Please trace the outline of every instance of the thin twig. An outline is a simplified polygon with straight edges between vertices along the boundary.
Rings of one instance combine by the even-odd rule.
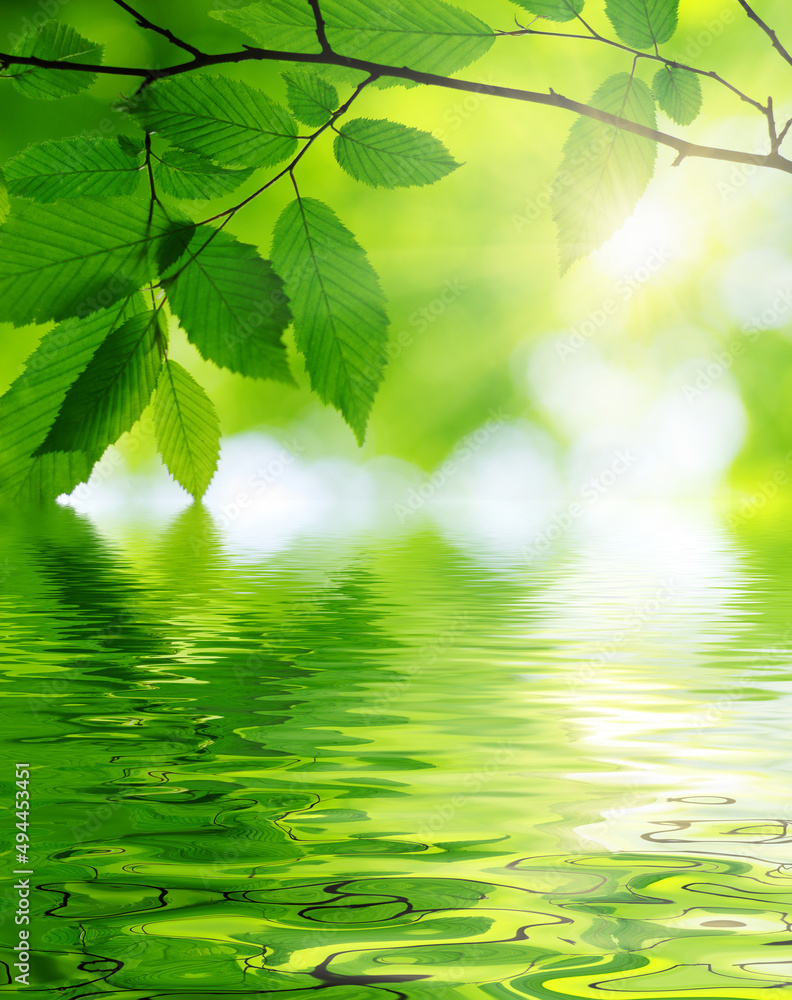
[[[327,54],[333,52],[327,37],[325,21],[320,7],[319,0],[308,0],[310,6],[312,10],[316,25],[316,33],[322,52]]]
[[[738,2],[744,10],[749,18],[756,23],[769,38],[773,46],[786,62],[792,65],[792,55],[780,42],[776,34],[762,18],[758,16],[746,0],[738,0]]]
[[[789,132],[789,131],[792,126],[792,117],[786,123],[779,134],[777,140],[777,145],[776,149],[780,148],[781,145]]]
[[[202,245],[193,252],[188,247],[186,251],[189,258],[176,272],[160,283],[158,287],[163,287],[177,278],[187,266],[198,257],[241,209],[258,197],[286,175],[290,175],[295,186],[294,170],[310,147],[323,132],[333,125],[335,121],[347,112],[362,90],[377,78],[372,76],[360,84],[352,95],[331,117],[328,122],[311,135],[304,146],[287,166],[244,200],[233,207],[195,224],[197,228],[219,220],[223,220],[219,226],[213,229],[211,234]]]
[[[145,164],[149,181],[151,197],[149,215],[149,226],[153,218],[154,206],[161,203],[157,194],[151,160],[152,151],[151,150],[151,134],[147,131],[145,134]]]
[[[777,128],[774,111],[773,99],[770,95],[767,102],[767,116],[770,144],[770,149],[774,151],[778,149],[778,143]]]
[[[233,216],[241,209],[271,187],[279,180],[288,174],[291,174],[315,141],[328,129],[334,127],[336,121],[346,113],[363,90],[377,79],[377,75],[372,75],[359,84],[349,99],[335,111],[328,121],[309,137],[306,143],[289,164],[257,190],[234,207],[226,210],[200,223],[202,225],[215,221],[225,216]]]
[[[154,31],[165,37],[173,44],[181,48],[197,58],[204,54],[200,50],[179,38],[168,29],[163,28],[155,24],[146,18],[123,0],[112,0],[119,6],[125,10],[135,18],[137,23],[140,27]]]
[[[768,108],[760,102],[752,98],[730,83],[714,71],[707,71],[669,59],[658,54],[637,50],[607,37],[600,35],[592,29],[581,19],[582,23],[593,33],[588,35],[524,28],[518,31],[498,33],[508,36],[532,35],[586,41],[595,41],[618,49],[637,57],[653,61],[660,62],[669,67],[684,70],[712,79],[728,89],[745,102],[749,104],[762,113],[767,118]]]

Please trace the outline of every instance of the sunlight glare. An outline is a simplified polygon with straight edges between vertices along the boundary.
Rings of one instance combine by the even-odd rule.
[[[606,271],[615,276],[640,273],[636,280],[646,281],[656,272],[660,272],[668,261],[676,258],[681,254],[683,246],[682,228],[675,212],[663,198],[643,199],[629,219],[603,247],[596,255],[597,262]]]

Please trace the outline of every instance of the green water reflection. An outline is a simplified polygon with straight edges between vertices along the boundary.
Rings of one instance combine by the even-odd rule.
[[[265,561],[230,556],[202,508],[189,509],[157,535],[112,547],[72,510],[55,508],[32,518],[4,516],[0,566],[5,734],[1,768],[4,805],[12,800],[14,763],[32,767],[33,995],[167,997],[326,992],[327,1000],[402,997],[753,998],[792,995],[788,676],[790,561],[774,536],[734,543],[712,528],[696,539],[679,532],[669,542],[621,524],[619,546],[607,538],[583,541],[541,571],[488,561],[428,531],[402,540],[309,540]],[[3,902],[6,981],[13,985],[13,894],[9,880]]]

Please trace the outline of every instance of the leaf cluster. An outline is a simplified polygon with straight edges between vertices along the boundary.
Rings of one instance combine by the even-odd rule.
[[[385,365],[388,324],[385,295],[364,249],[331,207],[301,192],[295,170],[314,142],[329,133],[338,165],[352,180],[377,189],[433,185],[460,166],[442,142],[428,132],[384,118],[348,116],[363,89],[413,84],[386,74],[398,66],[447,77],[485,55],[498,36],[476,16],[440,0],[321,0],[321,23],[311,0],[262,0],[211,14],[241,31],[252,43],[283,54],[285,103],[243,81],[197,69],[147,81],[120,105],[138,131],[112,138],[73,137],[33,144],[5,164],[0,180],[0,290],[5,319],[16,325],[54,323],[0,402],[0,492],[13,498],[53,498],[82,482],[109,445],[131,430],[151,405],[159,451],[172,476],[195,498],[203,495],[215,473],[221,444],[214,405],[192,375],[168,356],[171,332],[179,327],[205,360],[241,376],[293,383],[286,336],[290,328],[314,393],[339,410],[361,443]],[[565,146],[553,208],[559,234],[562,269],[602,244],[629,215],[655,170],[656,145],[652,139],[587,116],[574,122]],[[680,125],[690,124],[702,108],[699,75],[658,54],[677,28],[677,0],[606,0],[605,10],[622,48],[634,55],[632,71],[614,74],[596,89],[589,106],[626,123],[656,129],[658,108]],[[77,94],[93,84],[103,48],[53,19],[18,40],[14,56],[34,61],[6,66],[12,85],[30,99],[52,100]],[[292,181],[295,196],[274,223],[269,255],[234,238],[227,225],[246,204],[284,177]],[[583,21],[585,0],[515,0],[517,7],[551,23]],[[201,220],[190,214],[247,186],[241,202]],[[301,54],[323,57],[334,56],[320,71],[293,62]],[[344,62],[352,58],[385,67],[369,76]],[[637,70],[649,59],[661,64],[649,86]],[[67,71],[70,61],[83,64],[82,72]]]
[[[0,290],[6,319],[17,325],[56,322],[0,403],[3,459],[0,465],[0,490],[10,498],[49,498],[73,490],[109,446],[130,431],[151,404],[159,453],[174,478],[196,498],[205,492],[217,466],[220,436],[215,408],[197,381],[168,355],[170,331],[178,325],[206,361],[246,377],[293,383],[284,335],[291,325],[314,392],[339,410],[361,443],[386,362],[387,316],[380,282],[362,247],[329,206],[298,192],[275,224],[270,258],[232,236],[225,227],[235,208],[202,225],[187,215],[189,204],[228,196],[262,170],[281,166],[292,175],[300,152],[340,117],[339,86],[360,85],[359,74],[338,74],[334,82],[317,72],[296,69],[283,73],[288,107],[239,80],[197,72],[154,83],[122,103],[140,133],[100,139],[76,137],[32,145],[4,165],[4,177],[14,209],[0,233]],[[399,58],[416,43],[422,64],[444,71],[460,68],[491,44],[493,34],[476,19],[439,1],[395,9],[387,24],[371,27],[375,4],[365,1],[352,13],[346,5],[328,5],[328,26],[335,43],[380,58]],[[358,118],[335,129],[335,154],[341,168],[364,185],[391,188],[431,184],[458,166],[440,141],[425,132],[391,121]],[[255,39],[277,25],[279,43],[296,51],[315,46],[315,22],[309,4],[280,0],[214,15],[245,28]],[[17,53],[59,60],[98,58],[102,49],[54,20],[19,42]],[[12,82],[27,96],[51,100],[91,86],[93,75],[16,67]],[[305,138],[302,126],[317,130]]]

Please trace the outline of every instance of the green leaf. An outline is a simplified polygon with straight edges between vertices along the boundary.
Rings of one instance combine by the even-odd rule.
[[[486,54],[496,37],[490,28],[474,15],[439,0],[392,0],[385,5],[381,0],[323,0],[322,6],[327,26],[328,39],[335,50],[347,56],[413,68],[425,72],[447,75],[469,65]]]
[[[38,27],[25,33],[19,40],[14,49],[14,55],[67,63],[74,62],[94,64],[101,62],[103,47],[86,40],[71,27],[56,20],[50,20]],[[68,71],[56,69],[45,69],[15,64],[6,70],[6,74],[12,77],[16,89],[27,97],[48,100],[80,93],[96,82],[96,74],[80,71]]]
[[[595,250],[608,240],[630,215],[653,173],[656,156],[656,144],[652,141],[587,117],[581,117],[572,126],[565,147],[553,204],[555,221],[558,227],[562,273],[577,259]],[[595,93],[589,103],[595,107],[651,128],[656,128],[655,106],[648,87],[625,72],[609,78]]]
[[[172,197],[187,200],[205,200],[220,197],[233,191],[251,176],[252,169],[230,169],[219,166],[197,154],[175,149],[168,149],[163,153],[162,158],[154,163],[154,171],[155,183],[158,190]]]
[[[438,0],[375,0],[322,0],[322,9],[329,41],[335,51],[345,56],[446,75],[455,72],[480,58],[489,50],[496,36],[481,20],[469,13]],[[319,52],[313,15],[307,0],[266,0],[238,10],[214,11],[213,16],[242,30],[259,45],[284,51]]]
[[[367,420],[384,368],[388,321],[384,309],[384,298],[377,276],[360,246],[327,205],[313,199],[298,199],[286,207],[275,228],[272,255],[274,268],[283,279],[292,304],[297,346],[305,356],[312,387],[322,399],[338,408],[362,444]]]
[[[292,383],[282,334],[292,320],[282,282],[275,274],[269,262],[260,257],[255,247],[240,243],[225,232],[205,226],[197,229],[194,239],[187,252],[189,262],[180,264],[176,274],[164,282],[169,302],[191,341],[206,360],[249,377],[270,378]]]
[[[339,106],[339,97],[336,88],[324,78],[312,73],[303,73],[283,74],[287,87],[287,98],[291,112],[300,122],[311,127],[321,127],[329,121],[333,113]]]
[[[218,418],[213,405],[201,387],[183,367],[174,361],[167,360],[162,370],[156,392],[154,420],[159,451],[170,473],[179,484],[197,499],[203,496],[215,473],[219,454],[220,431]]]
[[[0,488],[7,496],[18,497],[37,465],[34,455],[45,440],[60,411],[69,389],[86,369],[102,343],[130,314],[131,306],[126,302],[113,308],[94,313],[83,319],[68,319],[46,334],[27,362],[23,372],[0,399]],[[70,487],[58,480],[55,496],[70,489],[82,480],[78,478]],[[47,463],[38,463],[40,476],[42,468],[48,468]],[[98,455],[85,456],[95,462]]]
[[[683,126],[691,124],[702,110],[702,95],[700,81],[698,75],[687,70],[666,66],[659,70],[653,80],[653,94],[660,108],[676,123]]]
[[[267,0],[240,9],[214,10],[209,12],[210,16],[240,30],[253,40],[264,47],[279,51],[306,53],[317,53],[321,51],[317,39],[315,22],[309,3],[305,0]]]
[[[356,119],[343,124],[335,141],[335,155],[342,168],[354,178],[374,187],[397,188],[432,184],[454,170],[459,166],[442,143],[429,133],[386,120]]]
[[[130,111],[143,128],[156,132],[180,148],[214,159],[223,164],[255,168],[274,165],[290,157],[297,147],[295,123],[287,112],[263,93],[238,80],[194,74],[156,82],[144,92],[141,99],[128,104]]]
[[[678,0],[606,0],[606,13],[621,41],[630,46],[641,49],[647,49],[668,41],[675,32],[678,21]]]
[[[109,333],[88,365],[68,391],[57,419],[40,449],[40,453],[82,451],[89,455],[101,454],[135,424],[150,401],[162,366],[161,348],[166,338],[162,325],[162,315],[160,310],[146,312],[132,317]]]
[[[48,453],[33,457],[28,471],[13,497],[17,502],[27,504],[48,502],[63,494],[69,494],[81,483],[86,482],[89,478],[96,459],[80,452]]]
[[[123,196],[134,194],[141,175],[137,157],[130,155],[117,139],[77,138],[46,142],[30,146],[6,164],[5,173],[11,195],[50,203],[62,198]]]
[[[144,152],[145,146],[145,141],[143,137],[137,134],[133,135],[119,134],[118,141],[124,151],[130,156],[137,157]]]
[[[584,10],[585,0],[513,0],[517,5],[537,16],[556,22],[566,22],[574,19]]]
[[[3,304],[3,319],[19,325],[86,314],[123,298],[156,276],[182,253],[190,238],[192,225],[182,221],[174,222],[158,209],[149,223],[149,206],[130,197],[106,201],[83,199],[46,205],[31,203],[12,215],[0,232],[0,299]]]

